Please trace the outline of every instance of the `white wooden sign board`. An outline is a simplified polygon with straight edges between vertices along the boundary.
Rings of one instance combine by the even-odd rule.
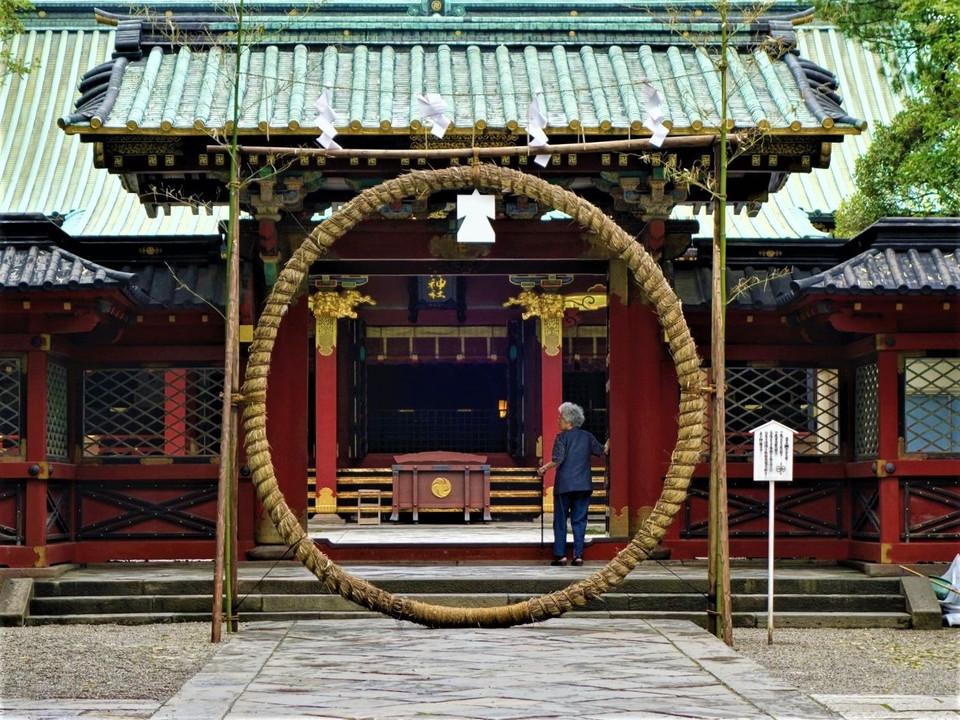
[[[793,480],[793,444],[795,431],[776,421],[770,421],[750,431],[754,438],[753,467],[753,480],[760,482],[788,482]]]
[[[775,483],[780,482],[788,482],[793,480],[793,437],[796,432],[776,421],[770,421],[750,431],[754,438],[753,466],[754,470],[754,481],[767,482],[769,490],[768,525],[768,607],[767,612],[768,644],[773,644],[774,610],[774,564],[775,510]]]

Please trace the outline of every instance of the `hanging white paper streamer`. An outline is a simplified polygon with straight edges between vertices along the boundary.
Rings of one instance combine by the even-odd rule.
[[[495,239],[495,233],[487,218],[495,219],[495,197],[491,195],[482,195],[475,189],[471,195],[457,195],[457,219],[464,218],[457,232],[457,243],[493,243]]]
[[[538,98],[534,97],[528,108],[528,124],[527,131],[531,138],[528,145],[532,148],[548,148],[548,139],[544,131],[547,124],[547,120],[540,110]],[[545,168],[550,160],[550,154],[537,154],[533,162]]]
[[[654,86],[648,82],[643,81],[643,92],[646,98],[647,117],[642,125],[647,128],[652,132],[651,144],[657,147],[661,146],[669,131],[669,130],[662,122],[663,117],[662,108],[662,99],[660,94]]]
[[[417,99],[419,107],[420,115],[425,118],[430,119],[433,123],[431,133],[438,138],[443,138],[451,122],[445,114],[448,109],[448,105],[439,94],[435,93],[417,94]]]
[[[317,121],[317,125],[320,129],[322,134],[317,138],[317,142],[326,149],[331,150],[339,150],[343,148],[333,140],[338,133],[334,125],[336,118],[335,114],[331,106],[330,97],[330,88],[325,88],[318,99],[315,106],[318,113]]]

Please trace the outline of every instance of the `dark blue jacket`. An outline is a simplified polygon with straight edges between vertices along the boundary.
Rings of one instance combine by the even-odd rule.
[[[560,432],[555,439],[551,460],[559,464],[556,470],[554,493],[558,494],[581,491],[588,491],[592,490],[591,465],[591,455],[603,456],[604,448],[591,433],[578,427]]]

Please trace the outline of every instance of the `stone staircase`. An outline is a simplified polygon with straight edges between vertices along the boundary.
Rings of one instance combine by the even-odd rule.
[[[28,611],[22,615],[23,625],[87,623],[135,624],[210,620],[212,580],[208,572],[139,572],[135,566],[120,572],[106,565],[101,573],[94,567],[65,572],[58,577],[34,578]],[[776,575],[775,618],[776,627],[881,627],[908,628],[918,626],[916,598],[911,602],[901,577],[873,577],[851,570],[840,574],[834,572]],[[547,566],[423,566],[419,567],[357,568],[353,571],[393,593],[433,603],[455,606],[489,606],[512,603],[564,587],[589,572],[589,568],[551,568]],[[298,564],[247,563],[241,567],[238,614],[241,621],[371,617],[375,615],[327,591]],[[659,568],[652,575],[636,571],[611,593],[568,615],[577,616],[684,619],[706,625],[706,581],[700,577],[675,577]],[[740,627],[766,627],[766,577],[755,571],[752,576],[731,578],[734,625]],[[925,617],[920,622],[939,626],[939,617]]]

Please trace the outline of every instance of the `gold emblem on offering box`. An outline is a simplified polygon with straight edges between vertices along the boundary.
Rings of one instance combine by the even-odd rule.
[[[442,476],[434,479],[431,484],[430,488],[433,495],[438,498],[444,498],[450,495],[452,488],[450,480]]]

